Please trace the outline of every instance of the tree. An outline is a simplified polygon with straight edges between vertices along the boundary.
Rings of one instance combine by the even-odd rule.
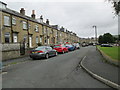
[[[117,15],[119,15],[120,9],[120,1],[118,0],[107,0],[113,4],[113,7],[115,11],[116,16]]]
[[[98,39],[98,41],[101,45],[104,41],[103,40],[103,36],[101,34]]]
[[[107,43],[114,43],[114,41],[115,41],[113,36],[109,33],[105,33],[102,37],[102,35],[99,36],[98,41],[100,44]]]
[[[114,37],[109,33],[105,33],[103,36],[103,43],[114,43]]]

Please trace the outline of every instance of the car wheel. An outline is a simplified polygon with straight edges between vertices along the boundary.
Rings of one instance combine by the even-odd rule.
[[[46,54],[45,57],[47,60],[49,58],[49,54]]]

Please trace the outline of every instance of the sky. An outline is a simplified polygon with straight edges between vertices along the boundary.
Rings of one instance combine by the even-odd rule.
[[[48,19],[49,19],[51,25],[59,25],[60,27],[62,26],[66,29],[70,31],[75,32],[79,37],[83,38],[94,37],[95,35],[95,31],[93,27],[91,26],[96,25],[97,27],[97,36],[102,35],[105,33],[110,33],[113,35],[117,35],[118,33],[118,17],[114,15],[114,11],[110,2],[105,2],[105,0],[0,0],[2,1],[6,3],[7,3],[7,7],[11,9],[19,12],[20,9],[23,8],[25,9],[25,13],[27,16],[31,16],[32,10],[35,10],[36,18],[39,18],[41,14],[42,15],[45,22],[47,18]]]

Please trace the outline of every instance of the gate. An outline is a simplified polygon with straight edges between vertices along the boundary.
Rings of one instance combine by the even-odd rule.
[[[24,42],[20,42],[20,55],[25,55],[25,42],[23,41]]]

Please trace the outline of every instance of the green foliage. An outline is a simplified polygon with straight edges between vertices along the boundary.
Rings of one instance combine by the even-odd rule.
[[[103,36],[104,41],[102,42],[107,43],[113,43],[114,41],[114,40],[113,36],[109,33],[105,33]]]
[[[102,37],[102,35],[99,36],[98,41],[100,44],[105,43],[114,43],[114,37],[109,33],[105,33]]]
[[[104,36],[100,35],[98,41],[101,45],[103,42],[103,37]]]
[[[115,14],[118,15],[120,11],[120,1],[117,2],[117,0],[116,1],[114,0],[107,0],[113,4],[113,7],[115,11]]]

